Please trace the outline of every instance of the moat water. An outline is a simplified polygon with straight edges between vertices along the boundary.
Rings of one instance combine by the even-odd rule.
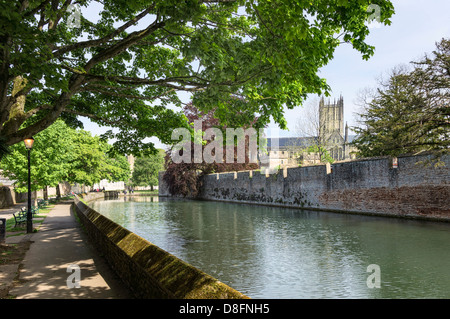
[[[441,223],[343,214],[220,202],[180,200],[147,196],[128,196],[110,200],[99,200],[89,203],[92,208],[131,231],[252,298],[283,299],[322,298],[450,298],[450,223]]]

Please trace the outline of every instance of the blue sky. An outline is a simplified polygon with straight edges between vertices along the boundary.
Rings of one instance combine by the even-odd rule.
[[[338,98],[341,94],[344,98],[344,113],[345,121],[351,126],[357,125],[354,114],[357,110],[355,102],[359,91],[367,87],[376,87],[376,79],[380,76],[389,72],[393,67],[420,59],[426,53],[431,53],[435,48],[435,43],[444,37],[450,37],[450,0],[392,0],[396,12],[392,19],[392,25],[371,28],[371,33],[366,42],[375,46],[375,54],[370,60],[364,61],[359,53],[352,49],[350,45],[341,45],[335,53],[334,59],[325,67],[321,71],[320,76],[326,79],[332,90],[331,99]],[[285,115],[288,122],[289,131],[279,131],[273,124],[269,126],[268,134],[283,136],[296,136],[295,127],[303,111],[302,106],[292,110],[286,110]],[[99,128],[85,120],[85,129],[97,134],[104,132],[108,128]],[[156,146],[160,147],[157,139],[151,138]]]

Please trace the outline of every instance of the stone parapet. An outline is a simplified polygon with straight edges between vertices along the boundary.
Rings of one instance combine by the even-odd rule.
[[[248,297],[183,261],[110,220],[89,207],[76,196],[74,206],[76,213],[84,227],[93,244],[100,250],[115,272],[129,288],[133,291],[137,298],[178,299],[247,299]],[[99,198],[93,193],[84,200]]]

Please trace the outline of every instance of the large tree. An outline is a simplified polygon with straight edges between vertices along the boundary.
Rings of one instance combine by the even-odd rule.
[[[166,154],[164,150],[159,149],[157,154],[144,157],[139,157],[135,159],[134,168],[132,174],[131,181],[133,186],[150,186],[152,191],[154,186],[158,185],[158,173],[164,169],[164,158]]]
[[[408,66],[399,67],[393,70],[387,80],[381,81],[379,86],[373,91],[368,90],[363,104],[364,108],[360,115],[361,126],[353,128],[358,135],[353,143],[358,148],[360,156],[367,156],[396,155],[429,151],[441,154],[448,151],[450,146],[450,39],[442,39],[436,46],[436,50],[430,55],[426,55],[423,59],[413,62]]]
[[[14,144],[49,127],[56,119],[62,118],[71,126],[80,126],[79,116],[87,117],[100,125],[116,127],[118,131],[109,131],[107,136],[115,139],[115,148],[122,152],[135,153],[144,150],[154,150],[154,145],[143,141],[145,137],[156,136],[164,143],[169,143],[172,129],[187,125],[183,114],[172,110],[168,105],[181,106],[180,92],[191,93],[194,104],[204,112],[214,108],[223,125],[243,125],[246,119],[232,116],[244,109],[259,116],[257,125],[262,126],[272,118],[284,129],[286,124],[283,114],[283,106],[290,108],[301,104],[308,93],[326,94],[330,88],[318,74],[318,70],[330,61],[336,48],[343,43],[351,44],[366,60],[373,54],[374,48],[365,42],[369,31],[366,21],[374,13],[374,5],[378,6],[379,20],[388,25],[394,8],[389,0],[332,0],[310,1],[279,0],[275,1],[231,0],[0,0],[0,138],[8,145]],[[88,15],[97,8],[100,12],[98,20]],[[80,24],[76,25],[77,19],[77,6],[81,8]],[[240,103],[236,96],[244,99],[247,103]]]
[[[34,144],[30,154],[31,164],[31,187],[33,191],[44,189],[48,186],[53,187],[57,186],[60,182],[64,181],[69,171],[72,158],[73,138],[73,132],[68,130],[66,124],[61,121],[56,121],[53,125],[36,135]],[[24,143],[14,145],[10,149],[10,153],[2,158],[1,163],[2,174],[15,182],[15,190],[18,192],[27,192],[28,169],[27,152]]]
[[[99,183],[102,179],[106,179],[110,181],[122,181],[127,182],[131,175],[129,164],[125,156],[118,154],[114,156],[110,156],[111,145],[99,137],[90,135],[92,133],[82,130],[77,130],[72,133],[71,157],[69,162],[70,167],[64,179],[71,183],[77,183],[91,186],[96,183]]]
[[[171,146],[167,152],[165,159],[165,171],[163,177],[171,194],[176,195],[195,197],[199,195],[203,176],[212,173],[258,169],[255,157],[250,156],[251,145],[256,145],[259,141],[259,133],[255,130],[246,133],[244,129],[252,129],[251,125],[256,122],[257,118],[247,120],[250,124],[241,131],[233,129],[227,132],[227,127],[220,124],[219,120],[215,115],[217,110],[211,110],[205,114],[196,107],[191,102],[184,107],[184,113],[188,120],[194,133]],[[238,118],[249,117],[244,112],[232,115]],[[256,152],[253,146],[254,156]]]
[[[31,186],[33,191],[46,188],[48,186],[54,187],[63,181],[82,184],[91,186],[103,179],[107,179],[111,181],[127,181],[130,177],[130,170],[128,162],[125,156],[116,155],[114,158],[108,155],[111,146],[97,136],[92,136],[90,132],[72,129],[59,119],[49,127],[36,135],[34,144],[30,154],[31,160]],[[1,173],[15,182],[15,190],[19,192],[27,192],[28,171],[27,152],[23,143],[13,145],[10,149],[10,153],[2,158],[0,168],[4,171]]]

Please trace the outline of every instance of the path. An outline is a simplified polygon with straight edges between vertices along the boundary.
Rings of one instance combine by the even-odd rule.
[[[131,294],[124,288],[122,284],[93,246],[91,246],[86,235],[75,218],[71,209],[71,200],[56,205],[47,215],[38,232],[25,236],[33,242],[26,254],[20,270],[20,283],[10,290],[10,294],[19,299],[35,298],[42,299],[115,299],[132,298]],[[68,272],[68,267],[73,264],[79,266],[80,288],[69,288],[67,281],[69,277],[74,278],[76,273],[72,271]],[[74,283],[75,279],[68,282]]]

